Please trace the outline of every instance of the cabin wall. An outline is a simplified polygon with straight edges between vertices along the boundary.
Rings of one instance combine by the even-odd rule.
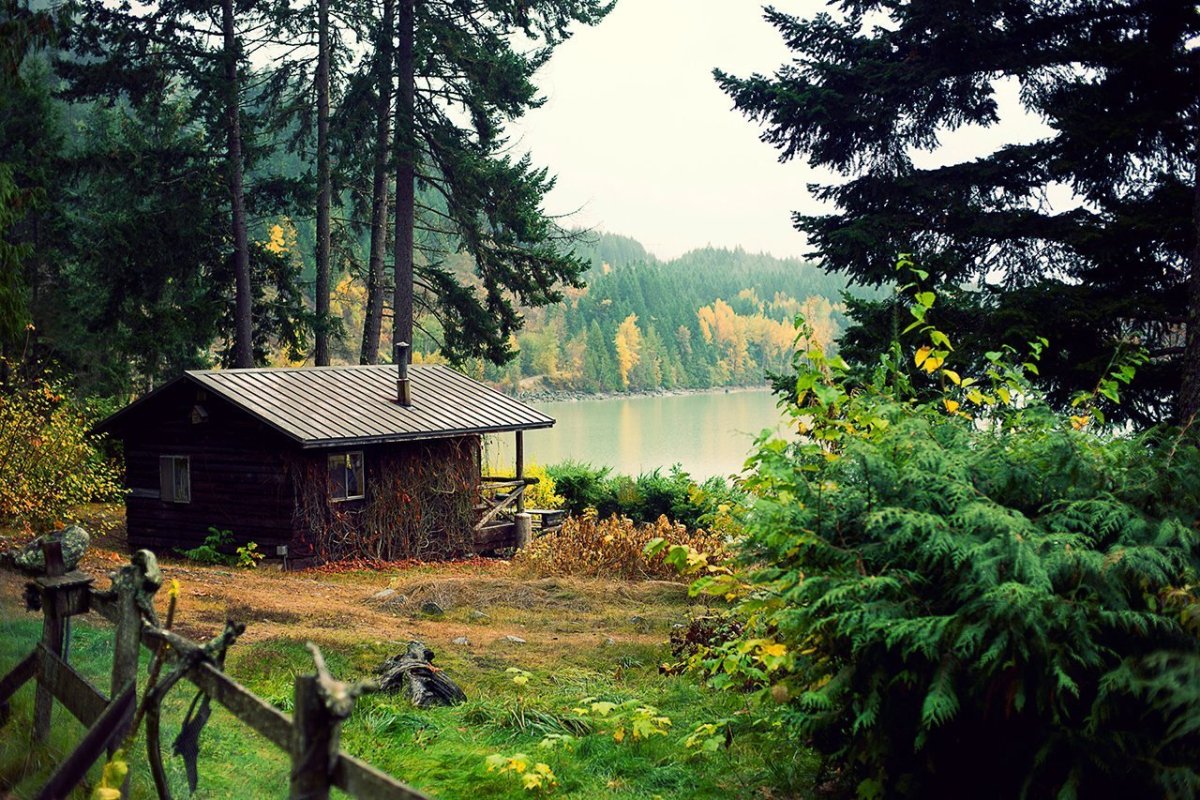
[[[272,558],[278,546],[292,543],[293,491],[285,470],[288,451],[297,449],[288,439],[222,400],[184,382],[137,418],[137,425],[121,432],[125,442],[126,486],[132,489],[126,500],[128,537],[131,548],[147,548],[163,553],[200,546],[213,528],[232,531],[236,544],[256,541],[259,551]],[[159,458],[166,455],[189,456],[191,502],[179,503],[161,499]]]
[[[473,552],[473,528],[478,512],[480,477],[479,465],[481,437],[475,434],[445,439],[304,451],[290,457],[288,468],[295,500],[293,525],[294,535],[290,550],[291,557],[336,560],[351,558],[390,560],[409,558],[433,559],[453,557]],[[363,500],[331,500],[327,472],[329,455],[363,451],[366,476]]]

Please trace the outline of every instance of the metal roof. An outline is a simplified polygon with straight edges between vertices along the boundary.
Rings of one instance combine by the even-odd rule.
[[[499,432],[552,427],[555,419],[442,365],[414,365],[409,368],[412,404],[406,408],[396,402],[397,368],[393,365],[187,371],[184,377],[237,406],[307,448],[449,437],[462,434]]]

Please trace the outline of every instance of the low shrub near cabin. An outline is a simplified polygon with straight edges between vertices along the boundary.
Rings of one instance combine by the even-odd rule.
[[[576,515],[582,515],[586,509],[593,508],[601,518],[617,515],[642,523],[651,523],[663,516],[688,528],[715,528],[728,532],[734,525],[729,512],[744,500],[745,493],[724,478],[714,477],[698,482],[677,464],[664,473],[660,468],[634,477],[612,474],[610,467],[599,467],[586,463],[568,461],[547,467],[546,471],[556,492],[561,495],[561,507]]]
[[[525,503],[528,508],[549,509],[561,509],[566,501],[556,490],[556,483],[545,467],[535,463],[525,466],[525,475],[529,478],[536,478],[537,482],[526,487],[525,494]]]
[[[0,521],[30,529],[47,527],[66,517],[72,507],[91,501],[108,501],[120,499],[122,489],[119,469],[108,461],[101,449],[99,439],[89,433],[96,417],[52,383],[42,380],[31,381],[0,390]]]
[[[1024,377],[1034,361],[1013,368],[1003,353],[989,354],[992,369],[975,381],[944,367],[950,343],[934,331],[913,361],[941,387],[934,402],[919,403],[894,358],[886,359],[870,385],[851,387],[843,364],[812,352],[799,354],[787,397],[801,439],[759,441],[748,486],[754,495],[742,551],[745,631],[737,640],[696,654],[692,662],[718,685],[761,687],[762,712],[798,743],[811,743],[823,755],[827,777],[842,796],[1031,798],[1196,797],[1200,792],[1200,448],[1195,433],[1159,430],[1132,437],[1094,428],[1096,397],[1081,398],[1073,414],[1049,410]],[[701,578],[692,590],[728,592],[729,579]],[[932,292],[916,294],[918,326],[934,302]],[[1114,379],[1103,378],[1097,392],[1116,395]]]
[[[703,530],[692,531],[661,516],[654,524],[638,524],[627,518],[616,517],[600,520],[591,515],[581,517],[568,517],[560,530],[540,537],[516,554],[513,564],[539,577],[562,576],[576,576],[609,578],[679,580],[679,573],[664,561],[664,554],[646,555],[646,547],[652,540],[661,539],[673,545],[684,545],[710,553],[724,553],[725,546],[721,537]]]

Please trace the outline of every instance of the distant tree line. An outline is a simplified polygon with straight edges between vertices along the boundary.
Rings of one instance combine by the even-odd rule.
[[[797,332],[793,323],[798,314],[809,320],[822,347],[831,347],[843,319],[840,299],[846,283],[811,264],[762,254],[705,248],[662,263],[642,253],[640,260],[622,264],[593,255],[599,262],[586,275],[587,288],[568,291],[564,303],[528,312],[525,328],[514,337],[520,355],[506,366],[487,365],[483,376],[514,388],[612,392],[764,384],[767,373],[783,371],[790,362]],[[614,258],[639,258],[627,239],[605,236],[597,243],[599,252],[610,251]]]

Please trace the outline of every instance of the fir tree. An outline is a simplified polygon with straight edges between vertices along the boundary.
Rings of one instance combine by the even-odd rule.
[[[1196,5],[1172,0],[1065,0],[1055,3],[1020,0],[973,2],[857,0],[839,5],[843,12],[803,20],[769,8],[765,15],[794,52],[794,60],[771,76],[714,74],[739,111],[764,126],[761,139],[777,148],[783,161],[799,158],[849,177],[846,181],[816,188],[816,198],[837,205],[836,214],[794,214],[794,226],[807,236],[828,267],[872,286],[888,282],[897,252],[914,252],[936,282],[953,285],[981,284],[959,340],[995,341],[998,332],[1020,342],[1035,332],[1051,339],[1057,358],[1042,365],[1043,382],[1057,401],[1094,384],[1119,347],[1137,336],[1156,359],[1138,374],[1136,402],[1123,406],[1141,419],[1161,417],[1173,393],[1177,418],[1190,417],[1200,406],[1200,256],[1197,251],[1200,199],[1197,181],[1200,60],[1188,45],[1200,32]],[[991,126],[1000,123],[996,91],[1003,80],[1017,83],[1023,108],[1046,122],[1053,132],[1034,142],[1009,145],[975,160],[938,167],[916,167],[912,152],[937,150],[942,133],[969,125]],[[1044,198],[1053,185],[1069,188],[1078,204],[1053,209]],[[865,326],[886,325],[891,308],[863,308],[858,320]]]
[[[454,361],[476,355],[499,363],[510,359],[509,340],[522,323],[517,306],[536,307],[559,301],[561,283],[577,285],[585,263],[558,246],[559,230],[539,207],[553,182],[546,170],[535,168],[528,156],[517,159],[507,156],[503,125],[542,103],[531,77],[569,33],[571,24],[596,25],[613,5],[601,0],[462,2],[455,0],[398,0],[396,22],[396,119],[393,156],[396,172],[394,339],[412,342],[416,308],[436,317],[442,329],[442,351]],[[475,276],[466,282],[441,262],[448,249],[464,252],[473,259]],[[417,264],[414,230],[418,227],[435,236],[423,263]],[[417,204],[416,183],[429,188],[432,202]],[[532,50],[519,50],[517,40],[532,42]]]

